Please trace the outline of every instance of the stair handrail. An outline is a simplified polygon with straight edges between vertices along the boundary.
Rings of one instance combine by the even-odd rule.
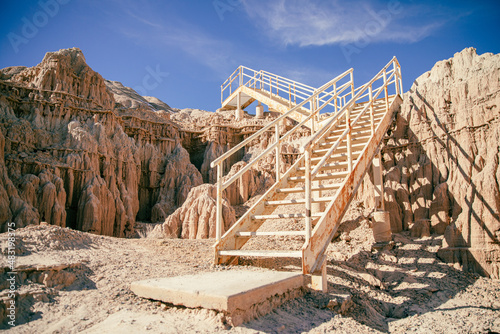
[[[312,147],[323,135],[327,131],[332,127],[337,119],[343,114],[354,104],[360,99],[366,96],[361,94],[369,87],[371,88],[372,84],[376,81],[380,79],[383,74],[397,73],[397,82],[393,81],[390,83],[395,83],[396,93],[402,92],[402,82],[399,63],[394,55],[390,62],[376,74],[370,81],[366,83],[354,90],[354,91],[358,91],[342,108],[336,115],[331,116],[329,121],[307,141],[301,149],[301,153],[303,153],[308,149]],[[388,73],[386,71],[390,65],[394,65],[396,67]],[[383,87],[387,87],[389,83],[387,79],[384,83]],[[368,103],[372,104],[373,100]],[[344,95],[342,98],[346,96]]]
[[[306,214],[305,221],[305,242],[303,248],[304,250],[308,246],[313,233],[312,228],[312,210],[311,192],[313,179],[325,164],[333,153],[344,139],[346,139],[347,153],[348,162],[347,169],[349,173],[353,171],[351,136],[352,128],[366,112],[370,108],[371,134],[372,138],[375,134],[374,121],[374,103],[383,90],[385,94],[384,98],[387,111],[389,108],[389,101],[388,86],[394,83],[396,95],[399,95],[402,90],[402,82],[399,62],[394,56],[391,61],[368,82],[363,85],[358,89],[356,94],[347,102],[337,114],[332,116],[324,126],[314,134],[310,138],[300,150],[304,154],[305,172],[305,210]],[[312,148],[330,132],[344,114],[346,118],[346,128],[316,166],[313,169],[311,163]],[[369,100],[361,111],[351,123],[350,113],[355,103],[364,97],[368,97]],[[383,84],[373,92],[373,84],[383,78]],[[318,222],[314,229],[315,231],[319,229],[320,222]],[[389,71],[386,70],[393,64],[393,69]],[[365,93],[366,89],[369,92]]]
[[[312,122],[312,131],[314,128],[315,119],[318,116],[320,111],[334,100],[338,99],[339,95],[350,87],[352,90],[351,94],[354,95],[353,74],[353,69],[351,68],[336,77],[315,90],[312,95],[277,118],[246,139],[235,146],[228,151],[211,162],[211,168],[217,167],[217,207],[216,238],[218,242],[221,238],[222,226],[222,192],[225,189],[247,171],[255,164],[274,149],[276,150],[276,180],[280,181],[279,148],[281,143],[289,136],[310,121]],[[233,175],[230,179],[223,183],[222,181],[223,175],[223,162],[232,155],[267,131],[274,126],[275,128],[275,141],[256,157],[249,162],[246,166]],[[279,135],[279,123],[307,103],[313,104],[313,111],[303,120],[282,136]],[[326,92],[326,95],[331,97],[320,105],[319,104],[322,100],[318,100],[318,96],[326,91],[330,87],[334,87],[334,92]],[[348,75],[350,75],[349,81],[341,86],[337,89],[336,83]]]

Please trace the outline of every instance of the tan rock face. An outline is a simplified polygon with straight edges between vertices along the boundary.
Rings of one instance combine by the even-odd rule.
[[[434,233],[445,234],[446,248],[439,252],[442,259],[452,262],[459,261],[465,268],[498,278],[500,265],[500,194],[499,190],[500,170],[500,55],[486,54],[479,56],[474,49],[470,48],[457,53],[453,58],[436,63],[432,70],[420,76],[404,96],[404,102],[382,149],[385,169],[386,208],[391,212],[391,223],[393,230],[410,229],[417,221],[419,225],[413,229],[417,235],[426,235],[422,231],[423,221],[430,222],[430,230]],[[371,192],[368,188],[370,176],[366,176],[363,191],[371,197]],[[371,203],[372,198],[367,200],[367,206]]]
[[[157,203],[153,206],[151,216],[152,222],[164,222],[166,218],[185,202],[191,189],[202,184],[203,180],[200,173],[195,166],[190,163],[188,152],[182,146],[178,145],[173,152],[168,158],[162,178],[159,183],[160,187]]]
[[[153,234],[162,235],[169,238],[201,239],[206,238],[215,238],[216,232],[216,207],[217,189],[215,185],[208,184],[204,184],[194,188],[190,191],[184,204],[166,219],[165,223],[156,227]],[[224,197],[222,214],[223,220],[223,234],[236,221],[235,212],[225,197]]]
[[[187,153],[180,154],[183,158],[177,161],[180,139],[178,126],[171,121],[169,113],[165,109],[169,106],[156,99],[135,96],[125,87],[107,82],[87,65],[79,48],[48,53],[40,64],[32,68],[17,67],[0,70],[0,230],[5,231],[8,221],[15,221],[18,227],[45,221],[52,225],[66,226],[95,233],[122,237],[132,233],[135,220],[151,220],[153,209],[157,203],[171,213],[184,201],[191,187],[201,184],[201,175],[186,157]]]

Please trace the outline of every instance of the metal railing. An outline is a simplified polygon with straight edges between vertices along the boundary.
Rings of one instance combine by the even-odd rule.
[[[330,108],[333,116],[340,110],[344,110],[345,95],[355,96],[355,92],[353,82],[353,69],[351,68],[325,84],[319,88],[314,90],[311,95],[285,113],[274,120],[215,160],[211,164],[212,168],[217,167],[217,207],[216,238],[218,242],[221,238],[222,228],[222,192],[259,161],[274,150],[276,157],[275,161],[276,177],[276,181],[281,180],[280,163],[280,146],[284,141],[303,126],[310,125],[311,133],[314,134],[318,119],[319,113],[326,108]],[[275,141],[254,159],[249,162],[246,166],[233,175],[230,179],[223,183],[223,169],[224,161],[267,131],[274,127],[275,133]],[[308,103],[310,104],[312,112],[308,116],[286,133],[280,136],[279,129],[280,122]],[[347,77],[350,77],[348,81],[337,87],[338,82]],[[226,85],[235,80],[234,72],[233,74]],[[240,67],[237,71],[244,70]],[[242,78],[244,76],[237,74]]]

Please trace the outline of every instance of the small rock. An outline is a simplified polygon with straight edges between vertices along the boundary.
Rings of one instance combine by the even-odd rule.
[[[346,299],[342,302],[340,309],[340,313],[343,315],[345,315],[354,304],[352,300],[352,299],[351,295],[348,295]]]
[[[333,310],[339,306],[339,304],[337,300],[335,299],[333,299],[329,301],[327,307],[328,308],[333,311]]]

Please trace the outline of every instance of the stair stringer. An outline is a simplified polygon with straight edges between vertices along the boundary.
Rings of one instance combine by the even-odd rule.
[[[288,195],[286,194],[279,193],[275,190],[282,188],[286,188],[288,184],[288,177],[296,175],[298,168],[304,166],[304,156],[302,155],[288,170],[286,173],[282,175],[280,180],[274,183],[244,215],[222,236],[221,240],[214,245],[215,251],[215,263],[220,264],[230,264],[237,258],[233,256],[223,256],[219,255],[219,251],[224,250],[236,250],[241,249],[250,238],[250,237],[235,236],[239,232],[255,232],[264,222],[264,220],[260,221],[252,220],[253,215],[269,214],[276,210],[276,207],[266,207],[264,202],[272,199],[277,200],[282,200]]]
[[[375,130],[374,134],[361,154],[353,168],[352,172],[348,175],[340,188],[326,209],[324,214],[319,220],[312,232],[309,242],[305,243],[302,249],[302,266],[303,274],[310,274],[316,271],[320,268],[323,261],[326,250],[339,226],[344,215],[365,174],[370,166],[384,135],[391,124],[394,112],[400,106],[402,99],[398,94],[393,100],[387,111]]]

